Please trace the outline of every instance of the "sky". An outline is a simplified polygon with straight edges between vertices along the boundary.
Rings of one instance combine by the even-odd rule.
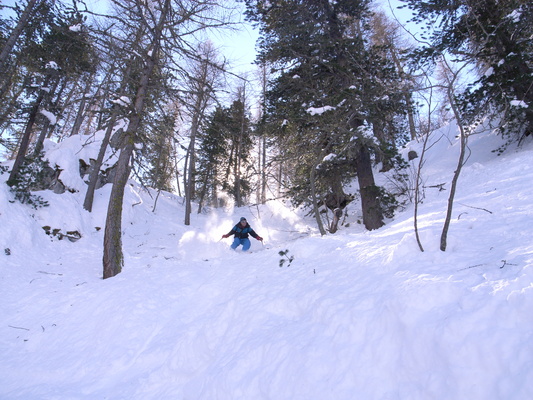
[[[428,400],[432,399],[521,400],[533,398],[533,248],[532,236],[533,200],[533,141],[528,137],[520,149],[513,144],[500,157],[493,152],[504,142],[493,130],[479,128],[469,141],[470,154],[459,179],[446,252],[439,251],[440,235],[459,147],[457,127],[452,123],[432,134],[422,171],[424,199],[419,206],[418,225],[425,252],[419,251],[413,229],[413,204],[408,204],[381,228],[370,233],[363,228],[358,200],[348,206],[344,223],[335,235],[319,236],[314,220],[288,202],[272,201],[263,206],[206,209],[202,214],[193,214],[191,226],[185,226],[183,199],[167,192],[158,196],[132,180],[126,187],[123,216],[124,269],[118,276],[102,281],[103,229],[111,184],[97,190],[92,214],[81,209],[86,186],[79,174],[79,159],[95,158],[102,134],[95,135],[97,142],[88,142],[86,137],[73,136],[60,143],[45,142],[46,158],[63,169],[59,178],[71,190],[61,195],[47,191],[37,192],[50,206],[37,209],[15,202],[5,183],[7,173],[0,176],[0,399],[13,400],[250,400],[356,400]],[[221,239],[243,215],[265,242],[253,240],[250,253],[229,250],[231,239]],[[74,242],[45,234],[45,225],[64,234],[76,230],[82,238]],[[411,142],[402,151],[404,158],[411,149],[421,154],[421,143]],[[375,167],[378,185],[391,183]],[[411,178],[420,159],[414,159],[406,172]]]

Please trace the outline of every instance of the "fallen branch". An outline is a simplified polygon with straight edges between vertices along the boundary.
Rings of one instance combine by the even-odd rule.
[[[447,190],[443,187],[446,183],[442,183],[440,184],[427,186],[423,186],[423,188],[438,188],[440,192],[441,191]]]
[[[474,209],[485,211],[491,214],[493,214],[493,212],[491,212],[491,211],[484,208],[475,207],[473,206],[469,206],[461,203],[457,203],[463,206],[468,207]]]
[[[9,325],[7,326],[14,329],[27,330],[25,331],[30,331],[30,329],[21,327],[19,327]]]
[[[475,265],[464,268],[457,270],[459,271],[475,268],[480,267],[485,265],[487,264],[477,264],[479,265]]]
[[[499,268],[502,269],[506,266],[508,265],[513,266],[517,266],[517,264],[508,263],[506,260],[501,260],[503,263],[503,265]]]

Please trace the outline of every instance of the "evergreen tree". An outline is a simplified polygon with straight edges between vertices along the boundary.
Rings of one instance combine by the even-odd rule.
[[[421,2],[413,0],[404,0],[416,14],[415,21],[427,23],[430,44],[417,52],[418,59],[436,61],[440,56],[451,54],[458,61],[475,63],[478,67],[479,77],[464,95],[462,109],[464,115],[469,116],[469,123],[485,115],[497,115],[506,117],[505,123],[509,121],[520,124],[525,135],[533,133],[533,58],[533,43],[531,39],[533,32],[533,4],[528,0],[464,0],[449,2],[434,0]]]
[[[81,28],[83,19],[79,13],[73,11],[58,9],[47,9],[48,29],[43,32],[39,41],[29,43],[26,49],[30,55],[26,54],[22,55],[21,65],[25,67],[28,72],[27,79],[31,83],[28,95],[29,111],[18,149],[16,158],[8,182],[14,182],[17,178],[20,167],[26,159],[32,138],[36,131],[40,131],[34,145],[34,158],[39,156],[45,138],[50,135],[62,110],[61,102],[65,101],[64,95],[66,86],[76,85],[79,78],[83,73],[89,73],[94,71],[94,64],[91,57],[92,48],[87,35]]]
[[[185,109],[190,120],[189,139],[189,145],[187,151],[185,171],[185,225],[190,225],[190,215],[192,211],[192,201],[196,196],[195,192],[196,184],[196,142],[200,128],[206,116],[208,109],[215,100],[215,92],[219,84],[219,78],[223,69],[222,64],[217,60],[218,56],[216,50],[211,42],[206,42],[197,47],[197,58],[191,61],[186,82],[186,93],[183,100]]]
[[[161,190],[172,192],[173,188],[172,184],[174,176],[174,152],[172,144],[174,137],[175,126],[177,117],[177,113],[171,107],[167,107],[159,116],[149,140],[146,141],[142,150],[143,163],[143,167],[146,171],[142,177],[145,184],[150,187]]]
[[[228,131],[229,121],[229,109],[218,106],[208,118],[199,134],[199,143],[197,163],[197,191],[199,194],[199,211],[205,205],[218,206],[219,191],[223,183],[222,175],[229,164],[229,145],[228,141],[229,135]]]
[[[249,174],[250,160],[249,156],[253,145],[251,137],[250,123],[244,103],[239,99],[234,101],[228,108],[219,107],[214,111],[200,137],[197,168],[198,180],[198,190],[202,199],[207,199],[212,204],[218,205],[219,191],[221,190],[232,197],[238,206],[242,206],[246,197],[251,193],[251,187]]]
[[[262,34],[260,42],[260,60],[271,62],[278,74],[268,94],[268,117],[271,124],[278,126],[278,136],[283,138],[285,157],[297,164],[291,185],[291,192],[294,199],[313,205],[318,223],[320,218],[316,203],[326,204],[331,210],[345,207],[351,198],[343,189],[345,182],[356,174],[359,182],[363,211],[363,221],[368,230],[379,228],[383,223],[383,213],[380,202],[380,190],[375,184],[372,169],[373,158],[383,157],[383,149],[395,148],[394,125],[383,124],[383,114],[397,115],[405,110],[405,102],[398,89],[399,78],[394,65],[384,54],[368,43],[369,1],[253,1],[247,1],[249,18],[259,24]]]

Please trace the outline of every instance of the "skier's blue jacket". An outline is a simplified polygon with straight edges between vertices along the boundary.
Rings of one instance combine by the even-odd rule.
[[[259,237],[256,232],[252,229],[248,223],[245,224],[247,225],[243,228],[240,223],[237,223],[227,235],[235,235],[235,238],[244,239],[248,238],[249,233],[252,237],[253,237],[257,239]]]

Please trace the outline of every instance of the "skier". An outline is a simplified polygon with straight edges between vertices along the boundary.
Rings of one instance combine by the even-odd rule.
[[[243,245],[242,250],[244,252],[250,248],[251,244],[250,240],[248,238],[248,234],[260,241],[263,241],[263,238],[258,235],[250,226],[247,222],[246,218],[241,217],[239,223],[236,224],[228,234],[222,235],[222,238],[227,238],[231,235],[234,235],[234,240],[231,247],[234,251],[239,245]]]

